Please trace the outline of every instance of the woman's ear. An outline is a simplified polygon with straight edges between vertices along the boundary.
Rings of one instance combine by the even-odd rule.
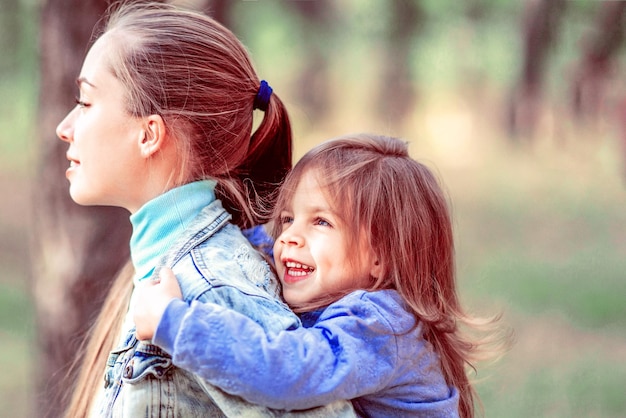
[[[139,145],[141,154],[144,158],[149,158],[163,148],[165,140],[166,132],[163,118],[159,115],[154,114],[145,118],[145,124],[140,135],[139,141],[140,141]]]

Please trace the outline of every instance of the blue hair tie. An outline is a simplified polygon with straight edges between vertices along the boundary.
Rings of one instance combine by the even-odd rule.
[[[261,80],[259,89],[257,94],[254,100],[253,109],[258,109],[264,111],[266,111],[268,107],[271,95],[273,90],[265,80]]]

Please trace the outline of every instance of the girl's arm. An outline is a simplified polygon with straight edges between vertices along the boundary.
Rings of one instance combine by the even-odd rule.
[[[299,328],[268,336],[261,326],[243,315],[217,305],[194,302],[190,306],[181,300],[172,300],[167,306],[154,336],[154,342],[172,354],[174,364],[195,373],[229,393],[240,396],[251,402],[279,409],[304,409],[327,404],[339,399],[351,399],[381,390],[391,378],[396,366],[397,356],[395,337],[392,330],[379,311],[379,307],[366,299],[360,299],[352,307],[335,304],[325,311],[321,319],[313,328]]]
[[[367,319],[360,319],[343,312],[311,328],[300,328],[269,337],[259,325],[245,316],[217,305],[193,302],[189,307],[185,302],[177,300],[170,303],[156,332],[154,342],[170,352],[176,365],[191,371],[227,392],[238,395],[251,402],[279,409],[303,409],[326,404],[341,399],[351,399],[381,390],[390,378],[396,363],[395,338],[378,324],[368,324]]]

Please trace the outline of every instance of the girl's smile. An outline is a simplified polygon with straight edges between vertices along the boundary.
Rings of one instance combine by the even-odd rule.
[[[306,279],[309,275],[314,274],[315,268],[295,261],[286,260],[282,262],[285,266],[285,270],[284,281],[287,283],[294,283]]]
[[[275,243],[274,250],[277,272],[283,286],[283,297],[290,305],[302,305],[330,295],[366,287],[370,281],[375,260],[364,239],[357,243],[352,242],[352,235],[340,216],[335,212],[317,179],[315,170],[311,170],[304,174],[297,187],[289,206],[281,212],[282,231]]]

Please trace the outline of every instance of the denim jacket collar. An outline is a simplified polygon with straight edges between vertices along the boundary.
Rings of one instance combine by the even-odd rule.
[[[232,216],[224,209],[220,200],[215,200],[207,206],[194,218],[185,232],[175,240],[170,251],[165,254],[157,264],[152,275],[152,279],[157,278],[161,268],[166,266],[171,267],[193,248],[210,238],[214,234],[230,220]]]

